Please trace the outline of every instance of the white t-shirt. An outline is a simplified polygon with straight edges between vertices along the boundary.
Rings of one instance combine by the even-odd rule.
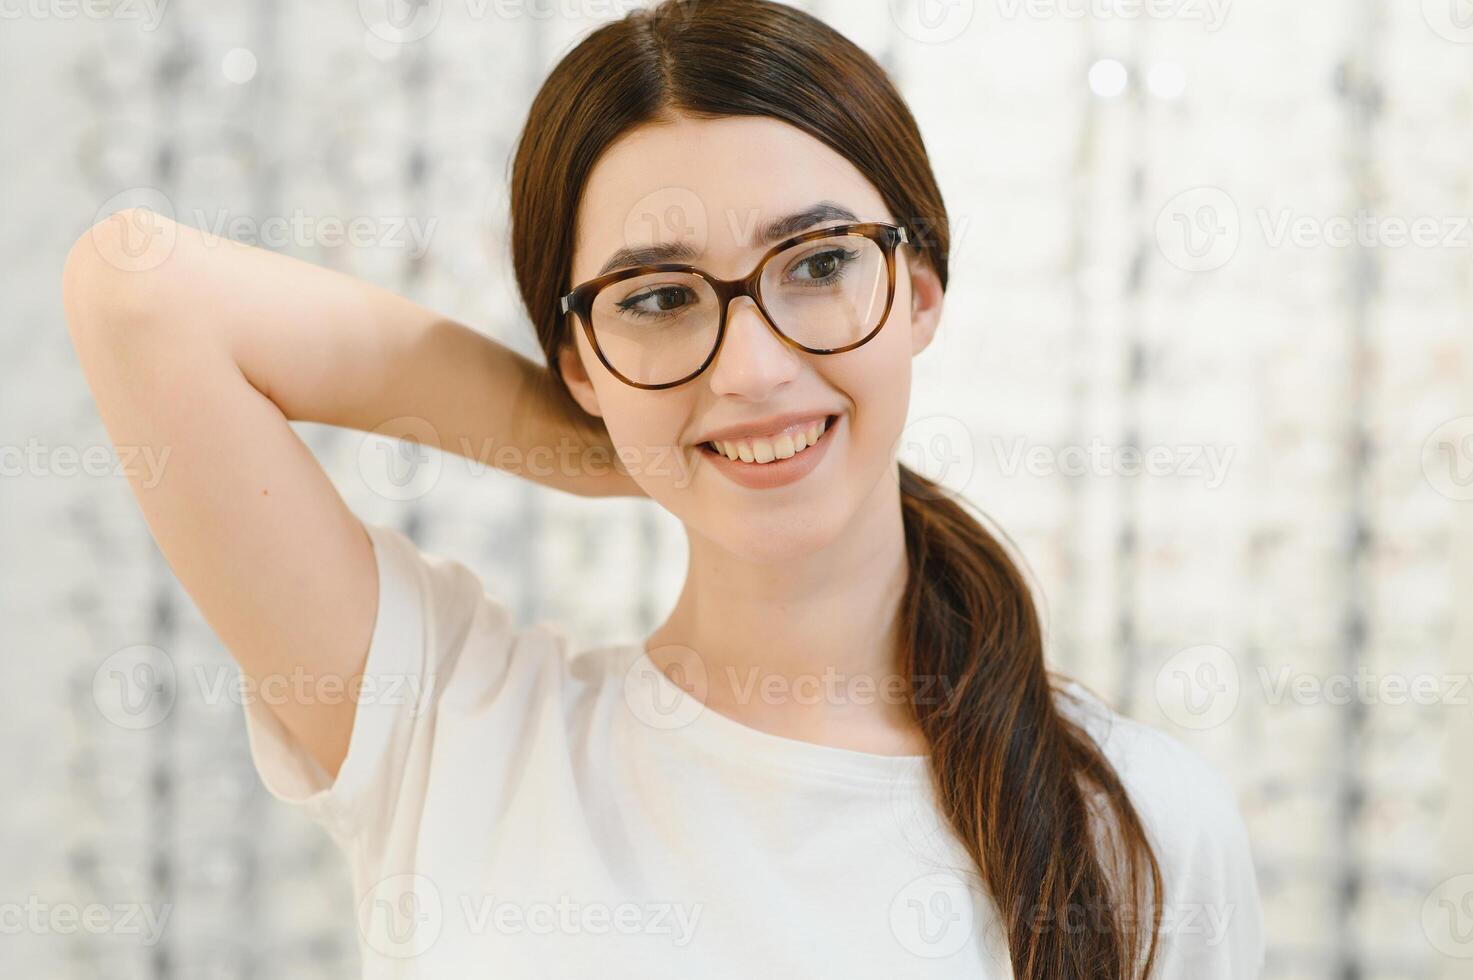
[[[640,642],[571,654],[565,634],[547,623],[519,628],[468,566],[423,552],[396,529],[367,523],[378,566],[380,601],[349,749],[336,780],[331,780],[260,699],[245,700],[251,758],[270,794],[301,808],[330,833],[351,864],[364,978],[741,978],[1011,978],[995,909],[979,887],[970,861],[936,812],[923,758],[883,756],[770,735],[707,708],[653,666]],[[1123,778],[1156,846],[1167,890],[1160,977],[1211,980],[1257,977],[1264,953],[1263,924],[1247,836],[1231,788],[1180,741],[1099,707],[1085,722]]]

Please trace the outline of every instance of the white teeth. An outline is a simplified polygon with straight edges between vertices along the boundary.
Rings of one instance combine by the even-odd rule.
[[[828,419],[824,418],[795,433],[786,433],[773,440],[756,439],[726,440],[709,444],[731,460],[762,465],[776,460],[790,458],[815,444],[819,437],[826,431]]]

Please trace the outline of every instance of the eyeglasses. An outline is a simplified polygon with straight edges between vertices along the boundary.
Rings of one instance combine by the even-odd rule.
[[[775,333],[790,347],[812,354],[833,354],[855,349],[874,337],[887,320],[895,295],[895,249],[910,242],[906,228],[877,221],[817,229],[789,238],[770,249],[746,278],[725,281],[687,264],[657,264],[614,271],[585,282],[561,298],[560,312],[576,314],[598,359],[615,377],[636,388],[656,390],[682,385],[700,375],[715,360],[725,335],[728,307],[735,298],[750,296]]]

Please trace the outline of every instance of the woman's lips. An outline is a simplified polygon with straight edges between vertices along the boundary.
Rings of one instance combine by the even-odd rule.
[[[701,444],[701,452],[714,468],[739,485],[753,489],[769,489],[790,484],[801,479],[817,467],[826,454],[829,446],[836,439],[843,415],[836,415],[824,420],[813,444],[784,458],[775,458],[769,462],[757,462],[758,440],[738,440],[753,456],[752,462],[741,458],[734,460],[724,453],[713,450],[710,443]],[[762,449],[762,455],[767,455],[767,451],[787,448],[768,442]]]

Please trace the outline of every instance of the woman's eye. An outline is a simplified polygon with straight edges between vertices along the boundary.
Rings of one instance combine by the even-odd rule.
[[[835,248],[816,253],[801,260],[793,267],[795,273],[792,277],[795,281],[822,282],[831,280],[841,275],[846,264],[856,254],[842,248]]]
[[[686,304],[690,291],[684,287],[676,286],[650,288],[620,302],[618,306],[621,311],[638,316],[655,316],[679,311]]]

